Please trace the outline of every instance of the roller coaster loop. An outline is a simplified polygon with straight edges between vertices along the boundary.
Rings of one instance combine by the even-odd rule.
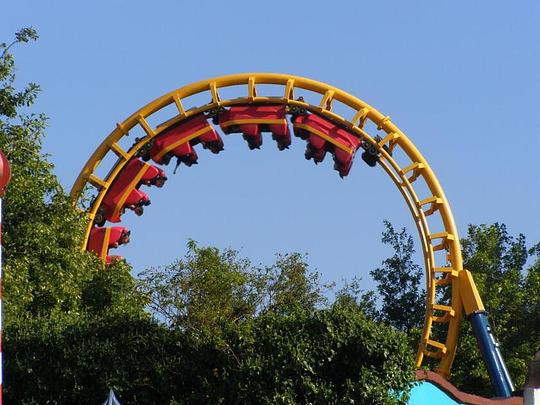
[[[94,152],[78,176],[71,191],[72,200],[77,206],[85,188],[95,188],[97,195],[88,211],[88,225],[85,236],[85,249],[93,250],[108,263],[116,258],[107,251],[129,240],[129,231],[121,227],[101,227],[107,222],[119,222],[126,208],[140,215],[149,203],[149,196],[140,190],[141,186],[162,186],[167,178],[163,170],[144,161],[152,160],[159,165],[168,164],[172,157],[188,166],[197,162],[197,154],[193,146],[200,144],[215,154],[223,150],[223,142],[211,122],[224,133],[242,133],[250,149],[259,148],[262,142],[261,132],[270,132],[280,150],[286,149],[291,141],[286,116],[292,121],[295,135],[307,141],[306,158],[321,161],[329,151],[333,155],[336,169],[342,177],[348,174],[357,150],[362,150],[362,158],[370,166],[380,166],[388,175],[400,192],[414,220],[419,236],[424,259],[426,286],[426,301],[424,325],[416,356],[416,365],[420,368],[431,358],[436,364],[435,371],[448,379],[456,349],[460,320],[464,314],[472,319],[497,395],[509,396],[513,387],[485,317],[484,308],[470,272],[464,269],[458,234],[449,203],[430,165],[407,136],[386,116],[359,99],[339,89],[317,81],[291,75],[263,73],[244,73],[203,80],[175,90],[156,99],[137,111],[116,127]],[[150,123],[152,115],[171,105],[175,113],[164,122],[155,126]],[[128,147],[122,146],[129,133],[142,130],[145,135]],[[96,174],[111,153],[115,162],[103,178]],[[187,97],[196,96],[207,102],[187,109]],[[444,289],[450,302],[442,303],[437,301]],[[436,323],[438,339],[434,337],[433,328]],[[221,96],[235,92],[235,98]]]

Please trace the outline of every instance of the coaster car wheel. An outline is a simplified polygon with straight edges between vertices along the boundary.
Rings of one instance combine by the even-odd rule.
[[[152,148],[154,141],[153,139],[152,139],[144,145],[136,152],[135,156],[139,157],[144,161],[146,162],[150,160],[150,152]],[[138,144],[143,138],[137,138],[135,139],[135,143],[134,145]]]
[[[99,227],[102,227],[105,223],[106,222],[105,215],[105,211],[103,207],[100,207],[96,213],[94,219],[94,224]]]

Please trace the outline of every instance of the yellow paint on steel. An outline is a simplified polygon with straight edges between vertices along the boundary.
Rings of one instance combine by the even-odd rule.
[[[100,257],[103,261],[105,261],[107,255],[109,242],[110,240],[111,229],[110,227],[106,227],[105,229],[105,233],[103,239],[103,243],[101,248]]]
[[[480,296],[473,279],[472,275],[469,270],[465,270],[459,273],[459,278],[462,286],[467,286],[467,288],[461,288],[460,291],[462,295],[462,299],[466,315],[470,315],[477,311],[484,311],[485,309],[480,298]]]
[[[196,131],[190,135],[183,138],[171,144],[167,147],[163,149],[157,154],[156,153],[155,159],[158,161],[169,152],[177,147],[190,141],[191,140],[196,138],[208,132],[212,131],[212,126],[208,126]]]
[[[124,205],[125,201],[126,201],[133,190],[134,190],[141,179],[151,166],[149,164],[145,163],[138,172],[137,175],[133,177],[129,184],[126,188],[115,206],[112,216],[115,217],[121,215],[120,211]]]
[[[294,124],[294,128],[299,128],[312,133],[324,139],[328,142],[348,153],[351,154],[356,150],[354,149],[346,146],[338,142],[333,138],[327,135],[321,131],[311,126],[304,124]]]
[[[417,228],[423,253],[426,276],[426,308],[424,325],[416,360],[418,368],[423,365],[427,356],[438,360],[437,372],[448,379],[455,352],[464,300],[467,306],[467,313],[472,308],[484,308],[474,285],[471,274],[464,272],[457,228],[446,196],[430,165],[412,142],[389,118],[361,100],[339,89],[320,82],[296,76],[267,73],[243,73],[204,80],[177,89],[160,97],[143,107],[117,126],[95,151],[83,168],[72,188],[71,197],[76,204],[86,184],[97,184],[99,192],[88,214],[89,222],[85,240],[86,244],[95,214],[108,188],[130,158],[153,137],[174,125],[192,116],[220,107],[258,103],[283,104],[300,107],[323,116],[347,128],[353,133],[372,144],[380,154],[379,164],[391,178],[405,200]],[[118,146],[117,142],[138,125],[147,133],[146,137],[135,144],[124,154]],[[178,114],[154,129],[146,119],[168,105],[176,106]],[[110,151],[120,156],[105,180],[97,182],[95,172]],[[208,91],[208,104],[187,109],[182,101],[190,96]],[[441,286],[451,286],[451,309],[447,309],[436,302],[437,290]],[[239,94],[238,98],[223,100],[219,95],[220,89],[232,86],[247,89],[247,94]],[[259,84],[283,86],[283,95],[264,95],[256,93]],[[446,336],[444,342],[434,340],[431,332],[434,321],[446,326]],[[351,118],[344,117],[331,111],[334,102],[339,102],[351,109]],[[312,104],[294,95],[297,88],[321,98],[319,102]],[[431,196],[420,199],[414,187],[417,182],[423,182]],[[381,140],[365,130],[368,121],[385,133]],[[440,220],[440,229],[430,229],[427,218],[437,216]],[[400,152],[407,159],[403,168],[393,157],[390,152]],[[435,252],[445,251],[444,259],[437,258]],[[434,315],[435,310],[445,312],[445,316]]]
[[[227,127],[235,125],[252,124],[259,124],[276,125],[287,124],[287,121],[284,119],[265,119],[263,118],[259,119],[255,119],[249,118],[251,119],[240,119],[232,120],[221,123],[220,124],[221,127]]]

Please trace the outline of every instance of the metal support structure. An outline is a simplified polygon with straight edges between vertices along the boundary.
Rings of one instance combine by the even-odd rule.
[[[465,312],[472,326],[473,332],[476,338],[493,387],[497,396],[504,397],[510,397],[514,389],[511,379],[500,351],[498,343],[493,333],[488,321],[486,312],[475,284],[471,273],[467,270],[463,270],[458,276],[462,287],[460,291]]]
[[[473,331],[476,338],[489,375],[497,396],[502,397],[510,397],[514,389],[512,382],[499,348],[498,344],[487,319],[487,313],[484,311],[477,311],[469,316]]]

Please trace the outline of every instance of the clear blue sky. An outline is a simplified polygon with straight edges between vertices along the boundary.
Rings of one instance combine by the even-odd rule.
[[[201,79],[233,73],[255,71],[289,73],[323,81],[346,90],[384,112],[412,139],[434,168],[452,206],[461,236],[465,235],[467,224],[505,222],[512,234],[525,233],[530,244],[540,241],[540,160],[540,103],[540,4],[536,1],[505,2],[499,1],[380,1],[374,2],[254,1],[88,1],[9,1],[1,7],[0,41],[9,41],[16,29],[32,25],[40,33],[40,41],[16,49],[19,82],[36,81],[44,89],[33,110],[50,116],[45,145],[62,183],[68,191],[84,163],[113,127],[143,105],[166,92]],[[381,169],[370,169],[358,158],[349,177],[342,181],[331,167],[331,158],[317,167],[303,158],[304,142],[294,138],[291,150],[279,153],[267,135],[262,150],[251,152],[237,134],[225,138],[226,152],[216,156],[200,151],[200,165],[171,174],[165,189],[151,189],[152,204],[141,219],[128,212],[125,217],[133,235],[131,245],[116,252],[127,256],[138,271],[150,264],[168,263],[183,254],[187,238],[221,247],[232,246],[256,262],[271,262],[275,251],[308,251],[310,264],[321,272],[326,280],[339,281],[357,274],[368,280],[368,270],[378,266],[389,252],[379,241],[385,218],[414,232],[414,225],[397,190]]]

